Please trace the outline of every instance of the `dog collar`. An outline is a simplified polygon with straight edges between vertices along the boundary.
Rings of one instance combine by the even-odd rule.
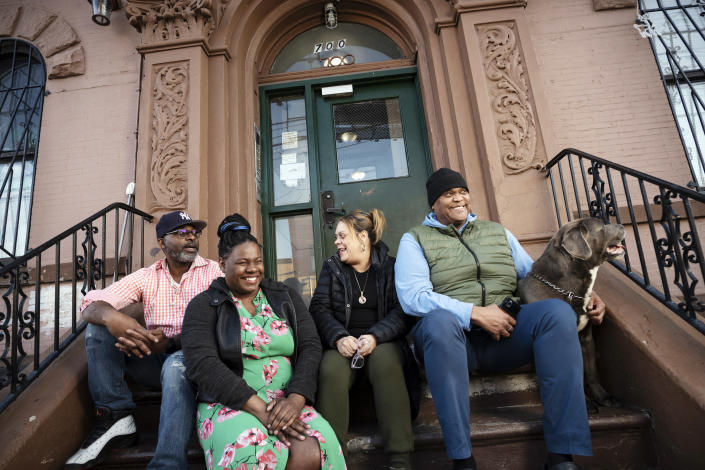
[[[567,297],[570,302],[575,298],[581,299],[585,299],[585,296],[580,296],[571,291],[566,290],[552,283],[538,274],[537,274],[532,271],[528,274],[537,279],[561,294]]]

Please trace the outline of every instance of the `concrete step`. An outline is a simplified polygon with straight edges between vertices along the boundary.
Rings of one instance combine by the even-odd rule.
[[[519,373],[475,376],[471,380],[471,433],[474,451],[482,469],[540,470],[545,457],[542,430],[542,412],[534,375],[529,371]],[[651,434],[651,419],[644,410],[625,408],[601,408],[599,413],[589,416],[595,457],[576,459],[585,470],[657,469]],[[351,404],[353,410],[348,443],[349,450],[348,469],[355,470],[383,468],[386,462],[381,437],[377,431],[373,402],[369,393],[353,389]],[[140,391],[134,395],[139,405],[136,418],[140,434],[140,443],[133,447],[113,452],[99,468],[108,469],[143,468],[152,456],[156,441],[160,393]],[[445,453],[442,435],[430,394],[425,389],[419,415],[414,424],[415,450],[413,460],[416,469],[436,468],[440,469],[451,468]],[[203,456],[194,432],[189,451],[190,468],[204,469]]]
[[[481,468],[523,470],[541,470],[545,455],[542,430],[542,408],[540,404],[515,405],[488,407],[473,406],[471,417],[471,436],[474,454]],[[599,413],[590,416],[589,420],[592,433],[594,457],[575,459],[584,469],[605,470],[629,469],[640,470],[657,468],[651,435],[649,414],[642,410],[623,408],[601,408]],[[429,419],[429,415],[422,414],[414,423],[415,449],[413,461],[416,468],[451,468],[445,453],[441,429],[436,419]],[[381,436],[377,433],[375,422],[363,426],[359,425],[352,428],[349,442],[350,452],[347,467],[351,470],[359,470],[371,468],[382,468],[386,461],[384,454]]]

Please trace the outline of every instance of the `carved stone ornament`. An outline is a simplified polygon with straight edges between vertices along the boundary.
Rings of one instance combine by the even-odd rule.
[[[34,44],[40,51],[45,61],[49,79],[63,78],[85,74],[85,65],[84,50],[74,29],[62,18],[55,13],[39,7],[15,5],[17,6],[3,6],[0,15],[0,37],[12,37],[24,39]]]
[[[537,130],[534,111],[531,100],[521,52],[518,44],[513,22],[482,25],[478,25],[477,29],[480,39],[488,88],[497,131],[497,135],[503,167],[506,174],[516,174],[532,168],[542,168],[541,159],[537,155]]]
[[[187,192],[187,171],[186,164],[188,148],[188,83],[189,75],[188,62],[179,62],[156,66],[154,76],[152,118],[152,155],[150,167],[150,184],[156,204],[154,208],[175,209],[185,207]]]
[[[150,44],[162,41],[177,40],[208,39],[215,26],[212,7],[214,0],[128,0],[125,9],[130,24],[142,33],[142,44]]]
[[[227,8],[228,7],[231,0],[220,0],[220,18],[222,19],[224,12]]]

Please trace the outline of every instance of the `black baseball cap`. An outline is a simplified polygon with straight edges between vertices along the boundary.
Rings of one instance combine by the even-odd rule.
[[[203,230],[207,225],[205,221],[198,220],[194,220],[184,211],[174,211],[162,215],[156,226],[156,234],[157,238],[163,238],[168,233],[180,227],[190,225],[199,230]]]

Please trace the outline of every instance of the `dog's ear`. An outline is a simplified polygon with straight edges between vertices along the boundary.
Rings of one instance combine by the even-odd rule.
[[[579,223],[564,233],[561,242],[562,248],[573,257],[582,260],[588,259],[592,255],[592,250],[587,241],[586,236],[588,232],[587,228],[581,223]]]

